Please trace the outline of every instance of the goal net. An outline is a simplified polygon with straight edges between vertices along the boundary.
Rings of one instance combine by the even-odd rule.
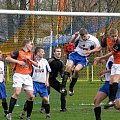
[[[108,30],[112,27],[117,28],[120,32],[120,13],[101,13],[79,12],[69,12],[37,11],[30,11],[10,10],[0,10],[0,49],[5,55],[12,51],[20,49],[22,41],[26,38],[30,38],[33,42],[35,47],[39,45],[44,47],[45,51],[45,58],[52,56],[52,49],[57,46],[61,46],[62,50],[62,58],[65,62],[66,60],[66,54],[64,54],[64,46],[65,44],[70,42],[73,34],[78,31],[79,31],[80,28],[86,28],[90,34],[95,35],[100,41],[102,36],[102,35],[107,34]],[[72,101],[67,101],[68,103],[68,107],[73,108],[78,108],[79,105],[93,105],[93,98],[96,93],[96,92],[100,86],[100,84],[97,84],[97,86],[93,86],[92,84],[87,86],[87,81],[86,83],[80,84],[78,83],[75,87],[75,93],[76,93],[80,94],[82,96],[81,100],[79,96],[76,97],[76,99],[72,98],[71,97]],[[93,68],[93,66],[88,67],[80,71],[80,75],[79,80],[80,82],[83,81],[99,80],[99,74],[101,70],[105,68],[105,66],[101,64],[99,64],[99,65]],[[11,64],[7,63],[7,80],[11,82],[12,80],[12,73]],[[25,101],[24,97],[22,97],[18,103],[19,105],[23,105]],[[59,98],[57,98],[55,94],[54,97],[56,107],[59,102]],[[11,89],[9,86],[8,89],[10,94],[8,95],[11,95]],[[104,53],[106,52],[106,48],[103,52]],[[86,90],[84,89],[86,86]],[[79,93],[79,89],[80,89],[80,93]],[[35,103],[39,103],[39,101]]]
[[[71,36],[81,28],[86,28],[90,34],[92,34],[96,36],[99,40],[101,39],[101,35],[106,34],[111,27],[116,27],[119,31],[120,21],[119,17],[120,15],[119,13],[111,13],[81,12],[65,12],[45,11],[34,11],[14,10],[0,10],[0,49],[6,54],[17,49],[20,49],[22,41],[26,38],[30,38],[33,42],[35,46],[40,45],[44,47],[46,53],[45,57],[47,58],[52,56],[52,48],[56,47],[57,46],[61,46],[63,49],[63,57],[62,57],[64,61],[66,60],[66,56],[64,54],[64,45],[69,42],[71,41]],[[98,73],[99,73],[94,67],[94,71],[94,72],[90,74],[92,75],[91,79],[96,79]],[[85,79],[88,80],[89,78],[89,70],[87,70],[86,74],[87,74]],[[102,69],[102,65],[100,65],[98,70]],[[105,49],[104,52],[106,51]],[[89,68],[92,69],[93,69],[93,68]]]

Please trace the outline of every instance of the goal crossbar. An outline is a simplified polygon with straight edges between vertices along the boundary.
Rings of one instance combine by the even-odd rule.
[[[120,13],[112,13],[98,12],[65,12],[61,11],[63,12],[59,11],[37,11],[23,10],[8,10],[0,9],[0,14],[18,14],[33,15],[41,15],[56,16],[99,16],[104,17],[105,16],[106,17],[108,16],[111,17],[109,16],[114,17],[120,17]]]

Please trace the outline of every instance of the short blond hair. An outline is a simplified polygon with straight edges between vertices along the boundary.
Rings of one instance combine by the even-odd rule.
[[[115,28],[111,28],[109,31],[109,35],[114,34],[118,34],[118,30]]]

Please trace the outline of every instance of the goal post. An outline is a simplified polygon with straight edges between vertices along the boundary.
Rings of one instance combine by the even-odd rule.
[[[86,28],[90,34],[97,35],[95,36],[99,38],[97,39],[101,39],[100,35],[107,32],[111,27],[115,27],[119,29],[120,31],[119,25],[120,27],[120,13],[109,13],[89,12],[68,12],[48,11],[36,11],[16,10],[6,10],[0,9],[0,23],[1,21],[0,28],[0,48],[3,52],[4,53],[8,53],[14,50],[21,48],[21,44],[24,38],[29,38],[33,39],[35,45],[40,45],[44,47],[46,55],[44,56],[47,58],[52,56],[52,51],[55,47],[59,45],[63,50],[64,48],[64,44],[70,42],[73,34],[78,31],[82,27]],[[89,72],[88,69],[85,69],[80,72],[80,79],[83,80],[87,80],[87,77],[90,81],[94,80],[99,79],[98,76],[99,76],[99,72],[103,67],[103,65],[99,65],[98,67],[89,66]],[[64,53],[62,54],[62,58],[64,61],[66,57]],[[106,50],[102,51],[106,53]]]

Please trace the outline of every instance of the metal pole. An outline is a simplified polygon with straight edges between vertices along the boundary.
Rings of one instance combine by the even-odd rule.
[[[52,47],[53,35],[53,30],[51,28],[50,37],[50,47],[49,54],[49,58],[53,57],[52,56]]]

